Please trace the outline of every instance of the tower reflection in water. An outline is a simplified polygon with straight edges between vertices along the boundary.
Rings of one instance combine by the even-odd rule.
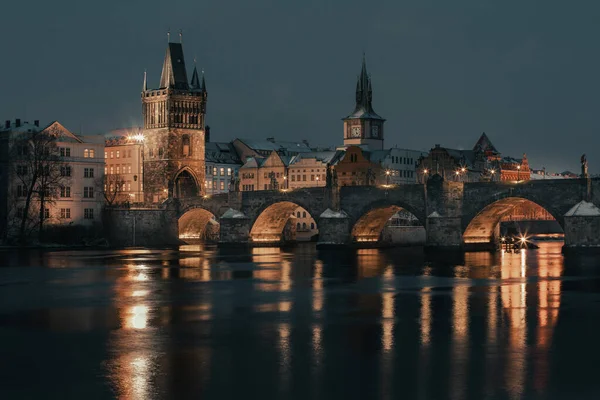
[[[463,398],[471,394],[482,398],[502,392],[513,398],[530,391],[543,395],[548,387],[549,350],[559,315],[563,263],[559,245],[543,244],[539,250],[516,253],[468,253],[456,264],[403,255],[402,251],[372,249],[333,255],[313,250],[282,250],[278,248],[253,248],[244,257],[193,250],[154,266],[133,262],[127,264],[115,283],[115,303],[119,306],[121,325],[111,336],[111,378],[120,398],[147,398],[160,393],[215,392],[223,389],[222,376],[229,375],[244,383],[252,382],[279,397],[297,393],[310,397],[323,392],[323,388],[353,379],[376,377],[376,387],[362,386],[360,390],[373,390],[373,397],[394,398],[401,394],[423,398]],[[350,386],[339,395],[353,393]]]

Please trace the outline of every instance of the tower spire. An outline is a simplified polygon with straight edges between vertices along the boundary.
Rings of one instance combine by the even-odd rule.
[[[145,68],[144,71],[143,86],[143,90],[144,92],[147,91],[147,73]]]
[[[168,38],[167,42],[170,43],[170,27],[167,32],[167,40]]]
[[[191,88],[194,90],[199,90],[200,88],[200,81],[198,75],[196,63],[196,58],[194,58],[194,66],[191,83]]]
[[[180,29],[179,32],[179,39],[181,45],[182,43],[182,29]]]
[[[205,77],[204,71],[202,68],[202,84],[201,88],[203,92],[206,92],[206,88]]]

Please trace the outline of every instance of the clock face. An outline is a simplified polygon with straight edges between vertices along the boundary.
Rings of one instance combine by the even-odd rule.
[[[351,137],[356,138],[360,138],[361,136],[361,127],[359,126],[353,126],[351,132]]]
[[[372,135],[370,135],[374,138],[379,138],[379,126],[372,126],[371,130]]]

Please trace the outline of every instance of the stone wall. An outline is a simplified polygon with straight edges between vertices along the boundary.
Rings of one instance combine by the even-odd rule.
[[[573,216],[564,218],[565,244],[566,248],[600,248],[600,216]]]
[[[103,214],[103,220],[106,234],[110,245],[115,247],[136,246],[162,246],[175,245],[179,244],[178,233],[178,216],[176,212],[172,210],[158,209],[106,209]]]

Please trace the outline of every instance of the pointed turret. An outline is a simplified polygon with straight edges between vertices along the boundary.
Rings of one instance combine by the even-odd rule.
[[[144,70],[143,87],[143,92],[147,91],[147,74],[146,70]]]
[[[194,66],[193,75],[192,73],[191,88],[193,90],[200,90],[200,82],[196,66]]]
[[[366,117],[376,119],[384,119],[375,113],[372,106],[372,88],[371,79],[367,71],[366,62],[366,58],[363,52],[361,72],[358,78],[356,88],[356,103],[354,112],[347,118],[360,118],[364,115]]]
[[[205,77],[204,70],[202,70],[202,83],[201,88],[202,92],[206,93],[207,90],[206,89]]]
[[[165,55],[159,88],[170,88],[184,90],[189,90],[187,75],[182,47],[182,43],[168,43],[168,47]]]

